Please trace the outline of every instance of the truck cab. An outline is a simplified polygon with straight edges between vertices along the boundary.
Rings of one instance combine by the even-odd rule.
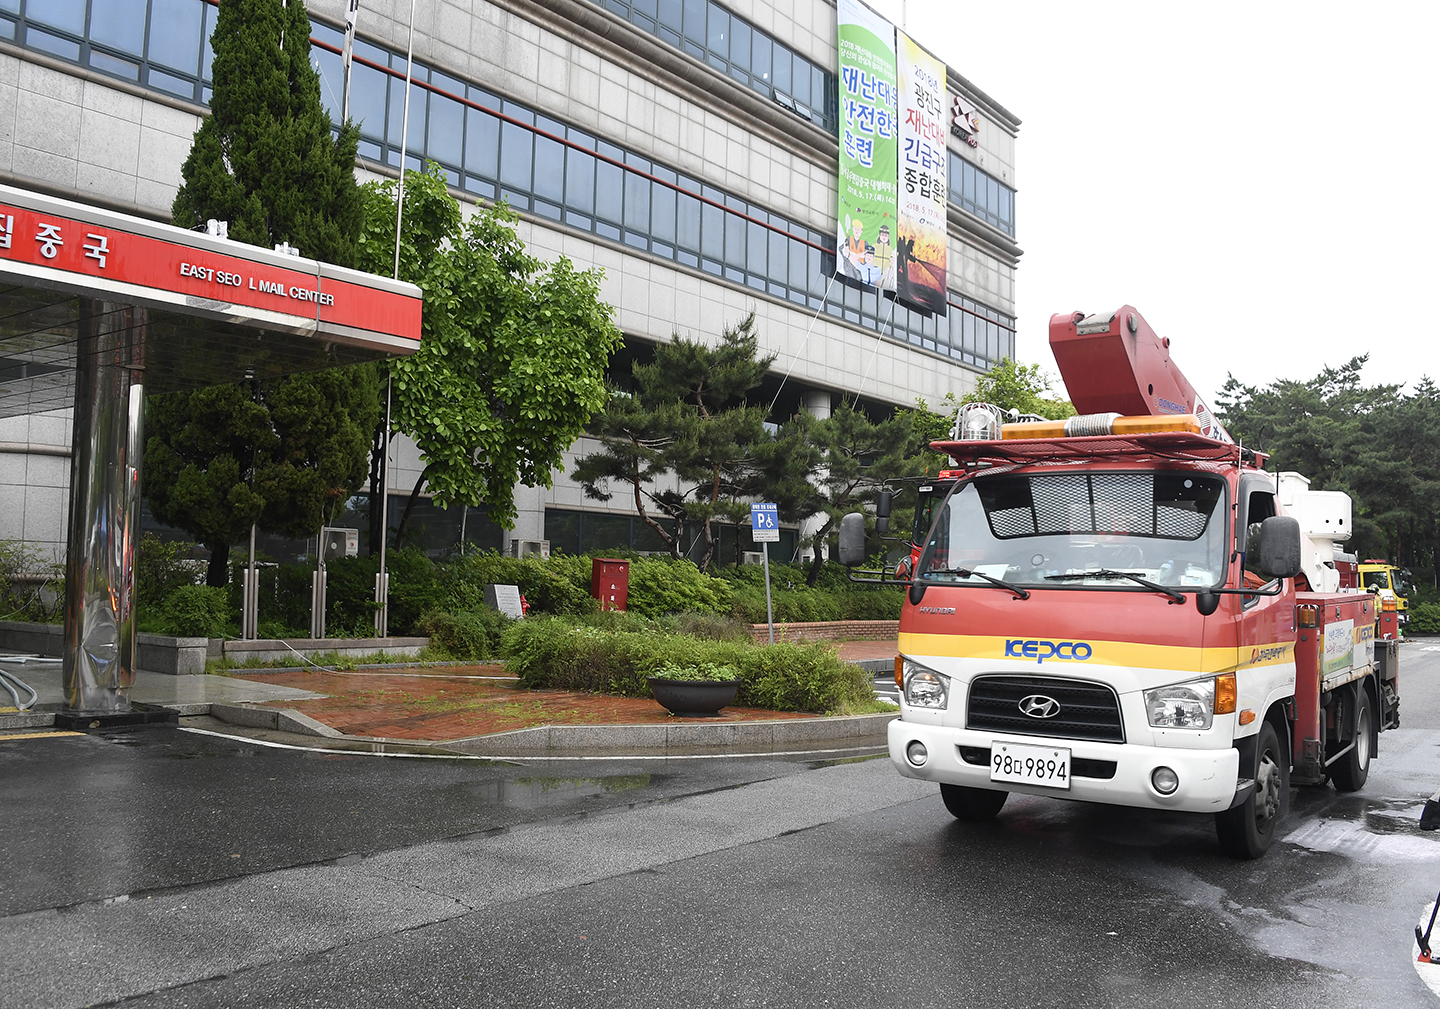
[[[1358,564],[1358,573],[1361,589],[1375,594],[1383,601],[1393,601],[1401,628],[1408,624],[1408,597],[1411,593],[1410,574],[1408,570],[1399,568],[1383,559],[1368,559]]]

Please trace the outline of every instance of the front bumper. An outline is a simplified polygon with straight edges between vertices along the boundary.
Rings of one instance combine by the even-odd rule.
[[[1235,748],[1197,749],[1137,745],[1016,735],[923,724],[897,719],[888,724],[888,741],[891,760],[902,775],[917,779],[965,786],[1145,808],[1217,813],[1230,807],[1236,799],[1239,753]],[[1095,778],[1072,774],[1069,789],[991,782],[989,764],[969,764],[962,758],[960,747],[988,750],[997,739],[1032,746],[1056,746],[1071,749],[1072,762],[1083,760],[1115,763],[1114,777]],[[1181,783],[1173,795],[1160,795],[1151,784],[1151,773],[1160,765],[1174,769]],[[904,755],[909,742],[917,740],[924,744],[929,756],[924,766],[914,767]]]

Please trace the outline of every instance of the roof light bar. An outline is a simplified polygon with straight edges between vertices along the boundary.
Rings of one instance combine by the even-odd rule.
[[[1163,432],[1180,432],[1200,434],[1202,429],[1196,416],[1192,414],[1152,416],[1126,416],[1111,413],[1075,416],[1063,421],[1005,424],[1000,431],[1004,440],[1025,439],[1044,439],[1114,435],[1133,435]]]

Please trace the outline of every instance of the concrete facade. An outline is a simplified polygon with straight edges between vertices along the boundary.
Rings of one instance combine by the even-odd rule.
[[[414,60],[435,74],[436,86],[480,88],[704,183],[789,222],[834,236],[837,142],[834,134],[590,0],[437,0],[416,8]],[[966,393],[989,360],[968,364],[807,306],[528,211],[518,231],[535,254],[605,270],[601,296],[616,308],[616,320],[630,342],[661,342],[676,334],[703,341],[754,311],[762,350],[777,355],[776,368],[807,401],[825,392],[903,406]],[[203,106],[35,49],[19,22],[12,43],[0,41],[0,181],[166,220]],[[22,539],[58,559],[63,543],[70,420],[62,413],[0,419],[0,539]],[[953,202],[950,206],[950,292],[998,314],[1013,329],[1016,268],[1020,251],[1011,235]],[[834,76],[837,13],[825,0],[773,5],[765,0],[726,0],[725,9]],[[1014,192],[1017,119],[951,69],[949,90],[977,108],[983,122],[974,148],[952,136],[949,150]],[[515,538],[543,539],[546,507],[632,514],[622,493],[607,505],[586,498],[578,486],[560,474],[553,489],[520,488]],[[361,15],[360,39],[404,58],[410,4],[399,0],[367,0]],[[392,493],[408,492],[423,468],[414,444],[400,438],[392,450]],[[338,25],[341,0],[308,4],[318,32]],[[399,137],[394,108],[384,130],[370,122],[368,134]],[[364,176],[394,174],[390,167],[367,160],[357,170]],[[412,121],[410,151],[425,151],[426,137]],[[591,449],[584,438],[567,453],[567,462]]]

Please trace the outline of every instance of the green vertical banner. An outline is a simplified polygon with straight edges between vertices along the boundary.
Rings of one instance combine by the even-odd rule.
[[[897,66],[899,86],[899,233],[896,239],[897,296],[937,314],[947,313],[947,266],[948,238],[946,199],[947,138],[945,65],[901,32],[897,32]]]
[[[838,191],[837,265],[841,274],[872,287],[892,291],[896,288],[897,194],[898,166],[897,80],[894,26],[859,0],[838,0],[839,107],[841,126]]]

